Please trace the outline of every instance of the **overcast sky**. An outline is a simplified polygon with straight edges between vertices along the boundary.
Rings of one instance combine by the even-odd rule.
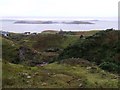
[[[33,16],[48,17],[117,17],[118,15],[118,1],[120,0],[0,0],[0,17],[3,16],[30,16],[35,17]]]

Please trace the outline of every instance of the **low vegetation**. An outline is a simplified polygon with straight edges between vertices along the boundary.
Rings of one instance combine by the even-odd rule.
[[[71,66],[67,64],[60,64],[54,63],[56,62],[40,67],[30,67],[17,64],[18,65],[6,62],[4,63],[3,64],[3,88],[91,88],[95,87],[100,88],[118,88],[118,76],[109,73],[102,70],[97,67],[95,68],[97,69],[88,68],[91,66],[87,67],[84,66],[84,67],[80,65],[76,66]]]

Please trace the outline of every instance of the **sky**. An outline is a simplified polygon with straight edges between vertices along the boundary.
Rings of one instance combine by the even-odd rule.
[[[0,0],[0,17],[13,17],[15,16],[26,17],[30,16],[28,17],[117,17],[118,15],[118,1],[120,0]]]

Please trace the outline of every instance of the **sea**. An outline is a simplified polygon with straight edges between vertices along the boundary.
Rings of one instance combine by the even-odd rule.
[[[43,31],[48,30],[54,30],[58,31],[62,29],[64,31],[83,31],[98,30],[104,30],[108,29],[113,28],[117,30],[118,30],[118,22],[117,18],[113,17],[112,18],[104,17],[96,17],[93,18],[89,17],[91,18],[75,17],[16,17],[18,18],[14,17],[6,17],[8,18],[4,18],[0,19],[0,30],[5,31],[17,33],[31,32],[35,32],[40,33]],[[37,21],[55,21],[59,22],[60,20],[60,22],[69,21],[87,21],[95,24],[21,24],[19,23],[15,24],[16,20],[17,22],[18,20]]]

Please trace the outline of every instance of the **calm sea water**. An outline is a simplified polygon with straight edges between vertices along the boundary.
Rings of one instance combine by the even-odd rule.
[[[70,21],[74,20],[72,21],[77,20],[88,21],[96,24],[14,24],[15,21],[13,20],[14,21],[10,20],[4,20],[0,21],[1,22],[0,25],[0,30],[8,31],[13,32],[22,33],[27,31],[34,32],[41,32],[45,30],[57,30],[59,31],[61,29],[67,31],[81,31],[96,30],[101,30],[105,29],[103,30],[110,28],[118,29],[118,21],[115,19],[100,19],[96,20],[88,18],[89,19],[77,18],[36,18],[38,19],[29,18],[25,19],[27,18],[21,18],[23,19],[19,18],[19,19],[17,17],[17,20],[45,20],[58,21],[66,21],[70,20]]]

